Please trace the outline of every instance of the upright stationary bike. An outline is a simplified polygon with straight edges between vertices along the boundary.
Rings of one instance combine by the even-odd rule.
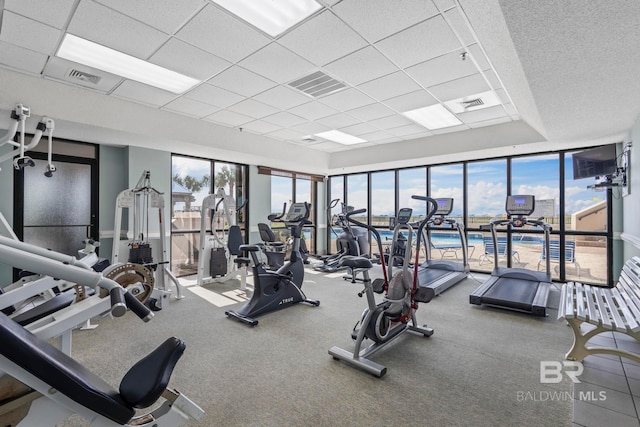
[[[422,231],[437,209],[437,202],[428,198],[429,208],[425,219],[420,222],[417,232],[409,222],[412,215],[412,208],[401,208],[397,216],[389,259],[389,263],[385,265],[380,235],[376,228],[352,219],[352,215],[366,212],[365,208],[346,214],[349,221],[370,231],[376,240],[378,245],[384,278],[379,278],[372,281],[368,272],[373,266],[370,259],[365,257],[347,256],[342,258],[341,267],[350,269],[353,276],[362,271],[363,276],[364,290],[357,294],[361,297],[366,294],[368,306],[352,332],[352,338],[356,341],[353,352],[334,346],[328,352],[336,360],[341,360],[355,367],[363,370],[379,378],[385,375],[387,368],[383,365],[374,362],[368,358],[401,335],[404,331],[412,331],[427,337],[431,336],[434,330],[425,326],[418,326],[415,313],[420,302],[427,303],[435,296],[433,288],[419,287],[417,281],[417,273]],[[415,259],[411,267],[411,256],[413,235],[417,235]],[[376,303],[374,293],[386,293],[381,303]],[[364,339],[370,339],[374,343],[361,350]],[[393,273],[393,267],[400,265],[400,271]]]
[[[308,299],[301,290],[304,271],[303,261],[300,252],[300,241],[303,227],[311,223],[308,219],[310,212],[310,204],[306,203],[293,203],[283,221],[290,230],[293,242],[290,258],[285,264],[276,271],[268,271],[258,258],[257,253],[261,250],[259,245],[241,245],[240,250],[249,252],[253,261],[253,271],[254,289],[251,299],[242,307],[238,310],[229,310],[224,313],[230,318],[235,319],[252,326],[256,326],[258,322],[255,317],[302,302],[314,306],[319,306],[320,301]],[[302,274],[297,283],[294,278],[295,273]],[[250,261],[245,258],[247,263]]]

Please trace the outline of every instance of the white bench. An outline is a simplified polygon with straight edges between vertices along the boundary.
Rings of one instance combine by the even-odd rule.
[[[640,341],[640,257],[634,257],[625,263],[618,281],[613,288],[605,288],[583,284],[578,282],[571,282],[563,284],[558,315],[558,319],[565,319],[574,331],[574,340],[573,345],[565,357],[570,360],[582,361],[586,356],[596,354],[610,354],[631,359],[640,362],[640,355],[622,349],[611,347],[588,347],[587,342],[593,337],[606,332],[621,332]],[[594,325],[592,329],[585,328],[581,329],[583,323]]]

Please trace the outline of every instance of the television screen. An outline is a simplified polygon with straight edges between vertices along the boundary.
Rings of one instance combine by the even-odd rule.
[[[572,155],[573,165],[573,179],[575,180],[593,177],[616,174],[617,170],[615,143],[604,146],[578,152]]]

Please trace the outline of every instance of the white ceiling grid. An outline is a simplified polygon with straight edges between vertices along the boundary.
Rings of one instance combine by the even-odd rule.
[[[91,88],[90,84],[73,80],[65,74],[72,68],[102,77],[102,84],[92,88],[107,95],[263,135],[270,138],[330,152],[400,141],[434,133],[402,116],[402,112],[459,97],[490,90],[483,72],[495,74],[471,33],[459,6],[453,1],[403,0],[401,8],[395,1],[381,0],[322,1],[323,9],[274,39],[209,1],[99,0],[35,0],[27,2],[6,0],[0,31],[0,65],[70,84]],[[201,84],[183,94],[178,95],[56,58],[55,53],[62,37],[67,32],[202,80]],[[286,84],[316,71],[321,71],[346,84],[346,89],[316,99],[291,88]],[[498,106],[483,114],[461,114],[462,129],[490,124],[498,118],[507,121],[517,118],[517,109]],[[364,138],[368,142],[348,147],[309,136],[332,128]],[[463,52],[473,56],[475,61],[460,58]]]

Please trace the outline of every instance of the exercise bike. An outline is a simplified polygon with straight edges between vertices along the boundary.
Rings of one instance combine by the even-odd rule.
[[[288,261],[276,271],[270,271],[265,268],[264,264],[259,261],[257,254],[261,249],[259,245],[241,245],[240,250],[249,253],[253,262],[253,269],[254,289],[251,299],[242,307],[238,310],[229,310],[224,313],[230,318],[238,320],[251,326],[256,326],[258,322],[255,317],[299,303],[304,303],[314,306],[320,306],[320,301],[308,299],[301,289],[304,275],[304,267],[302,257],[300,253],[300,242],[303,227],[312,223],[308,220],[310,212],[310,204],[306,203],[293,203],[286,216],[282,221],[289,228],[293,241],[291,253]],[[239,258],[237,261],[249,263],[249,258]]]
[[[368,306],[350,335],[355,342],[354,351],[349,351],[335,346],[328,350],[334,360],[340,360],[380,378],[386,374],[386,367],[368,358],[408,330],[429,337],[435,332],[425,325],[418,326],[415,313],[418,308],[418,302],[427,303],[436,295],[432,288],[419,287],[417,281],[417,270],[422,231],[437,209],[437,202],[428,198],[429,208],[425,219],[420,222],[416,231],[409,222],[412,215],[412,208],[400,208],[395,224],[391,250],[389,256],[389,264],[385,263],[380,235],[376,228],[353,219],[352,215],[364,213],[365,209],[349,212],[346,216],[349,221],[370,231],[377,242],[380,253],[383,276],[372,281],[368,271],[374,266],[369,258],[350,256],[343,257],[340,263],[340,268],[348,268],[353,276],[362,272],[364,289],[358,293],[359,297],[366,296]],[[411,264],[412,239],[417,234],[415,261]],[[374,293],[385,294],[382,302],[376,303]],[[374,342],[367,347],[361,350],[365,338]],[[393,272],[396,261],[401,262],[398,273]]]

